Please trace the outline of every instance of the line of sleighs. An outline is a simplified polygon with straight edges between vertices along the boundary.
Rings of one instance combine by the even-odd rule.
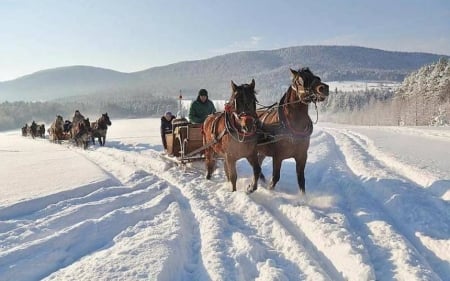
[[[94,146],[96,137],[101,146],[105,146],[106,135],[108,126],[112,124],[108,115],[108,113],[105,113],[94,122],[90,122],[89,118],[85,118],[77,109],[72,121],[66,120],[65,121],[61,115],[57,115],[55,120],[47,131],[48,132],[49,140],[54,142],[61,143],[61,141],[68,141],[72,142],[76,145],[85,149],[88,147],[90,140]],[[31,125],[26,124],[22,129],[22,136],[27,136],[45,138],[45,124],[38,124],[33,120]]]
[[[27,122],[24,127],[21,128],[22,134],[22,136],[27,137],[25,136],[30,136],[33,138],[37,137],[44,138],[45,138],[45,124],[38,124],[33,120],[30,126],[29,126]]]

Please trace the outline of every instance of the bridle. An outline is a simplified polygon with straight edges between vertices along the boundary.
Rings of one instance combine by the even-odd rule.
[[[312,80],[306,88],[304,85],[304,81],[303,77],[299,74],[298,73],[293,79],[291,87],[292,89],[296,94],[299,99],[300,102],[304,104],[308,104],[312,102],[313,102],[315,105],[319,98],[319,95],[317,94],[317,90],[320,86],[321,82],[319,78],[315,77],[314,76]]]
[[[244,110],[238,113],[237,106],[237,99],[238,91],[236,90],[233,94],[229,101],[225,106],[226,119],[228,119],[226,122],[226,127],[228,131],[235,131],[238,142],[244,142],[246,137],[247,138],[256,134],[256,125],[258,120],[256,116],[256,98],[249,102],[247,97],[244,94],[243,99],[243,107],[248,110]],[[252,124],[251,130],[243,127],[240,129],[237,128],[234,121],[229,120],[232,116],[235,120],[239,120],[244,122],[244,124]],[[252,107],[254,109],[249,109]]]

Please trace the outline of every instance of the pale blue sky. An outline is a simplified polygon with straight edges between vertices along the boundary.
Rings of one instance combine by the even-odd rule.
[[[450,0],[307,0],[197,0],[32,0],[0,0],[0,82],[45,69],[73,65],[87,65],[108,68],[124,72],[131,72],[187,60],[203,59],[226,53],[248,50],[264,50],[303,45],[354,45],[395,51],[424,52],[450,55]]]

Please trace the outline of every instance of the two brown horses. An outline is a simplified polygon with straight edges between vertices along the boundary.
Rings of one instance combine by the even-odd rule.
[[[304,173],[307,157],[307,152],[310,142],[310,136],[313,130],[313,124],[308,114],[308,104],[323,101],[329,94],[329,88],[327,84],[322,83],[320,78],[316,76],[307,68],[303,68],[298,71],[290,69],[293,76],[291,84],[277,105],[269,110],[258,110],[258,116],[262,124],[261,128],[264,135],[258,144],[259,162],[261,164],[265,156],[271,156],[273,160],[273,172],[271,181],[268,188],[273,189],[279,180],[282,161],[288,158],[294,158],[296,162],[296,169],[298,185],[302,193],[305,194],[305,180]],[[261,179],[264,180],[264,176],[261,172]]]
[[[216,162],[215,154],[224,157],[224,168],[227,180],[231,182],[232,187],[232,191],[236,191],[236,183],[237,179],[236,162],[242,158],[246,158],[252,167],[254,176],[253,182],[247,191],[252,192],[257,189],[257,182],[261,172],[261,168],[258,160],[256,147],[257,143],[256,124],[256,101],[255,82],[254,80],[249,84],[236,85],[231,80],[232,95],[226,106],[225,112],[219,112],[208,116],[203,125],[203,143],[206,147],[205,152],[205,161],[207,172],[206,178],[210,179],[215,168]]]

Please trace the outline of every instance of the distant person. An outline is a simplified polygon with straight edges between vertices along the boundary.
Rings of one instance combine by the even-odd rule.
[[[176,118],[170,111],[167,111],[161,118],[160,132],[163,146],[165,151],[167,151],[167,144],[166,140],[165,135],[172,132],[172,120]]]
[[[203,123],[206,118],[209,114],[215,113],[216,111],[214,104],[210,101],[208,97],[208,93],[206,89],[200,89],[198,93],[198,96],[196,100],[192,102],[189,112],[189,118],[190,122],[195,124],[199,124]]]
[[[65,120],[64,124],[63,125],[64,132],[69,132],[71,130],[72,126],[72,122],[68,121],[70,120]]]

